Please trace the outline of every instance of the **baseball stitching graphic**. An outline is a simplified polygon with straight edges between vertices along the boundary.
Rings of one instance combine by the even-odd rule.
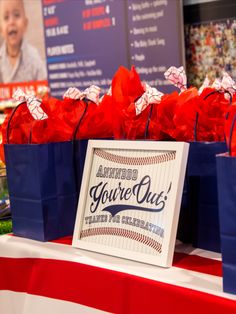
[[[142,157],[129,157],[116,155],[105,151],[101,149],[96,149],[94,153],[98,156],[106,160],[107,160],[121,164],[132,165],[146,165],[162,163],[170,161],[175,159],[176,155],[175,151],[168,152],[161,155],[156,156]]]
[[[120,228],[106,227],[102,227],[104,228],[93,228],[81,231],[80,237],[81,239],[87,237],[91,236],[104,235],[119,236],[132,239],[133,240],[140,242],[151,247],[159,253],[161,253],[162,249],[162,244],[157,241],[154,240],[150,237],[141,234],[137,232],[132,231]]]

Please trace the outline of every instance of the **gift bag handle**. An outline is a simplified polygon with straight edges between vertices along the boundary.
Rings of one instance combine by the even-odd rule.
[[[210,96],[217,93],[222,94],[222,93],[227,94],[230,96],[230,106],[232,103],[232,96],[230,92],[226,91],[222,92],[217,90],[215,91],[213,91],[208,94],[204,97],[204,101],[205,100]],[[196,112],[196,114],[194,126],[194,141],[197,141],[197,128],[199,116],[199,112]],[[226,114],[226,119],[228,118],[228,114]]]
[[[16,112],[19,108],[21,105],[25,104],[25,102],[21,102],[23,103],[18,104],[13,110],[10,115],[7,125],[6,130],[6,143],[9,144],[10,130],[10,125],[13,118]]]
[[[148,136],[149,126],[151,119],[153,108],[153,103],[151,103],[150,106],[149,114],[148,117],[145,128],[144,139],[147,139]]]
[[[83,100],[85,104],[85,108],[83,113],[80,118],[75,128],[73,133],[72,138],[73,141],[76,140],[76,136],[79,129],[81,125],[82,121],[84,118],[88,108],[88,101],[85,97]]]
[[[31,144],[32,138],[32,132],[34,125],[37,120],[33,121],[33,122],[31,126],[29,135],[28,144]]]
[[[235,114],[230,128],[229,139],[229,143],[228,147],[229,151],[229,156],[233,155],[232,154],[232,138],[235,125],[236,120],[236,116]]]
[[[80,118],[74,130],[72,138],[73,154],[73,161],[74,173],[76,174],[77,172],[77,163],[75,149],[76,136],[79,129],[81,125],[82,121],[84,118],[88,108],[88,101],[85,97],[83,100],[85,104],[85,107],[83,113]],[[75,175],[75,182],[77,192],[79,188],[79,184],[78,180],[77,175]]]

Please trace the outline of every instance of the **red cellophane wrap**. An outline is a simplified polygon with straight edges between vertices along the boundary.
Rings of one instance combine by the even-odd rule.
[[[110,101],[110,96],[104,96],[102,102],[98,105],[88,100],[76,100],[67,98],[62,101],[57,101],[54,99],[49,99],[46,105],[43,101],[42,106],[43,110],[49,115],[49,118],[43,121],[38,121],[34,123],[34,129],[32,139],[32,143],[42,143],[72,140],[74,135],[77,140],[78,139],[101,138],[109,138],[113,137],[112,123]],[[50,107],[50,115],[46,108]],[[45,128],[43,137],[40,135]],[[76,135],[74,134],[76,129],[77,129]]]
[[[163,134],[165,139],[172,139],[173,137],[174,127],[173,120],[175,113],[177,103],[178,99],[179,96],[177,92],[172,92],[174,93],[164,95],[161,100],[157,107],[157,113],[156,117],[159,125],[161,126],[161,130]]]
[[[174,128],[172,131],[171,136],[178,141],[190,141],[194,139],[194,124],[195,124],[197,108],[199,99],[198,92],[197,88],[190,88],[180,94],[177,101],[175,108],[175,113],[173,119]]]
[[[113,138],[113,116],[112,112],[113,108],[111,107],[112,101],[111,96],[105,95],[99,105],[97,105],[91,102],[88,102],[88,107],[83,119],[82,120],[76,136],[77,139],[108,138]]]
[[[11,121],[10,121],[8,133],[8,140],[7,137],[7,128],[11,114],[11,112],[9,112],[3,123],[1,127],[2,138],[2,142],[0,146],[0,157],[3,162],[5,162],[4,151],[4,144],[8,143],[15,144],[24,144],[29,142],[29,138],[30,134],[31,126],[34,120],[27,107],[26,103],[24,103],[20,105],[20,106],[16,111]]]
[[[84,101],[83,100],[79,100],[67,98],[60,100],[53,98],[49,98],[47,99],[43,99],[41,106],[44,111],[46,112],[49,117],[53,117],[59,119],[59,120],[64,122],[67,126],[73,130],[79,121],[84,112],[86,106]],[[87,112],[93,110],[96,106],[94,103],[91,103]]]
[[[132,120],[136,118],[134,103],[144,92],[144,88],[143,87],[139,76],[133,66],[130,71],[124,67],[120,67],[113,78],[112,83],[112,96],[114,117],[113,118],[114,128],[114,132],[115,138],[119,139],[123,138],[127,138],[127,136],[130,132],[130,125],[132,122]]]
[[[124,123],[125,121],[124,128],[125,138],[130,140],[137,139],[143,139],[147,137],[147,130],[148,124],[147,126],[149,115],[150,117],[150,106],[149,106],[138,115],[136,115],[135,104],[136,103],[131,103],[126,110],[122,111],[124,112],[124,118],[125,116]]]
[[[164,139],[164,135],[161,130],[161,126],[158,121],[157,112],[158,104],[149,104],[140,114],[136,115],[135,103],[131,103],[125,112],[125,130],[126,138],[131,140],[138,139],[145,139],[160,140]]]
[[[33,125],[32,132],[32,143],[46,143],[53,142],[68,141],[73,139],[73,134],[77,124],[82,117],[86,106],[84,101],[70,99],[58,100],[54,98],[43,99],[41,106],[43,110],[47,113],[49,119],[41,120],[35,120]]]
[[[9,130],[8,134],[9,136],[8,141],[6,137],[7,135],[7,128],[11,114],[11,113],[8,114],[2,125],[2,135],[3,143],[19,144],[28,143],[31,126],[31,125],[34,120],[27,107],[26,103],[20,105],[20,106],[16,111],[9,125]]]
[[[232,156],[236,156],[236,123],[233,125],[232,126],[234,118],[235,120],[236,114],[236,95],[234,95],[233,98],[232,105],[229,107],[226,115],[227,119],[225,119],[225,134],[227,146],[230,148],[230,155]],[[231,144],[230,142],[230,132],[232,127],[232,133]]]
[[[42,120],[34,120],[29,111],[26,104],[20,106],[15,113],[10,124],[9,131],[9,143],[16,144],[32,143],[34,144],[56,142],[72,140],[77,126],[79,123],[80,125],[76,134],[75,133],[76,138],[107,138],[113,137],[111,103],[110,96],[105,96],[99,106],[90,101],[68,99],[60,100],[53,98],[44,98],[40,106],[49,118]],[[6,136],[6,129],[10,115],[9,113],[2,126],[2,133],[3,139],[1,149],[1,154],[3,161],[3,144],[7,143]]]
[[[226,113],[230,105],[230,101],[225,98],[225,94],[210,88],[205,88],[199,97],[198,108],[198,121],[196,129],[197,139],[199,141],[206,141],[210,142],[217,141],[224,141],[225,139],[224,126]]]
[[[166,135],[178,141],[191,141],[195,140],[200,141],[224,141],[224,122],[227,109],[230,105],[229,100],[225,99],[224,93],[219,92],[212,88],[205,88],[199,96],[196,88],[190,88],[180,94],[174,93],[162,97],[162,100],[157,109],[157,115],[159,123],[161,124],[162,130]],[[194,138],[194,130],[196,130],[196,138]]]
[[[121,132],[124,114],[123,110],[127,109],[128,105],[141,95],[144,91],[138,75],[133,67],[130,72],[122,67],[121,67],[113,78],[113,96],[105,95],[102,100],[98,105],[88,100],[78,100],[67,98],[61,100],[45,97],[40,105],[43,111],[47,114],[48,118],[43,120],[34,120],[29,111],[26,104],[22,105],[15,113],[10,125],[9,140],[10,143],[21,144],[30,142],[36,144],[72,140],[74,135],[77,139],[82,138],[113,138],[115,133],[118,139],[124,133]],[[6,128],[9,117],[9,115],[2,126],[3,144],[6,143]]]

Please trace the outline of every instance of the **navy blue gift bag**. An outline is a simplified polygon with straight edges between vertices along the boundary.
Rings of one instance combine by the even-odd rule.
[[[39,144],[24,144],[20,145],[14,144],[5,144],[5,154],[7,169],[7,175],[13,224],[13,233],[16,235],[37,240],[44,241],[55,239],[67,235],[71,235],[73,231],[77,205],[78,195],[76,188],[76,184],[73,163],[73,146],[72,142],[57,142],[59,143]]]
[[[82,176],[83,166],[87,145],[87,141],[73,141],[43,144],[4,144],[7,173],[7,177],[12,214],[13,228],[13,233],[19,236],[42,241],[46,241],[73,234],[75,220],[77,208],[79,190]],[[9,124],[13,116],[9,119]],[[9,127],[6,131],[9,132]]]
[[[236,252],[235,254],[236,246],[236,157],[232,157],[225,155],[219,155],[216,157],[217,161],[218,191],[219,205],[220,228],[221,240],[222,259],[223,267],[223,291],[236,294]]]
[[[179,239],[185,243],[190,243],[194,246],[203,249],[217,252],[221,251],[220,239],[219,222],[218,202],[217,191],[216,154],[223,153],[226,149],[226,142],[190,142],[189,152],[184,186],[180,213],[177,237]]]
[[[190,221],[192,242],[193,246],[207,250],[218,252],[221,252],[219,222],[219,217],[217,189],[216,154],[226,151],[226,142],[191,142],[190,144],[187,168],[188,200],[189,211],[191,209],[191,216]]]
[[[187,168],[186,166],[186,171],[184,184],[183,188],[181,206],[179,216],[178,226],[177,233],[177,239],[181,240],[184,243],[191,243],[192,245],[193,239],[193,231],[192,229],[193,223],[192,219],[193,217],[191,209],[189,205],[190,202],[189,197],[190,197],[189,188],[188,177]]]
[[[231,156],[231,148],[230,150],[232,134],[236,118],[235,115],[232,125],[230,134],[229,147],[229,154],[227,153],[216,156],[217,166],[218,189],[219,209],[220,228],[221,244],[222,255],[223,271],[223,290],[226,292],[236,294],[236,252],[235,254],[236,246],[236,156]]]
[[[197,131],[198,115],[197,113],[194,131],[194,135],[195,141],[190,143],[186,174],[178,227],[177,238],[186,243],[191,243],[194,247],[217,252],[221,252],[219,221],[219,215],[217,191],[216,155],[226,151],[227,147],[225,142],[197,142]],[[216,92],[209,93],[207,97]]]

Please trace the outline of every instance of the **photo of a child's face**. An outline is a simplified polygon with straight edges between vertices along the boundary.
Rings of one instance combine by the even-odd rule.
[[[0,5],[1,13],[1,19],[0,24],[1,30],[1,34],[4,40],[6,41],[7,47],[12,47],[16,48],[21,45],[22,40],[27,27],[27,19],[25,15],[24,7],[23,2],[22,0],[1,0],[1,7]]]
[[[47,75],[45,49],[45,44],[43,34],[43,27],[42,4],[41,0],[0,0],[0,83],[5,84],[19,82],[42,81],[47,80]]]

